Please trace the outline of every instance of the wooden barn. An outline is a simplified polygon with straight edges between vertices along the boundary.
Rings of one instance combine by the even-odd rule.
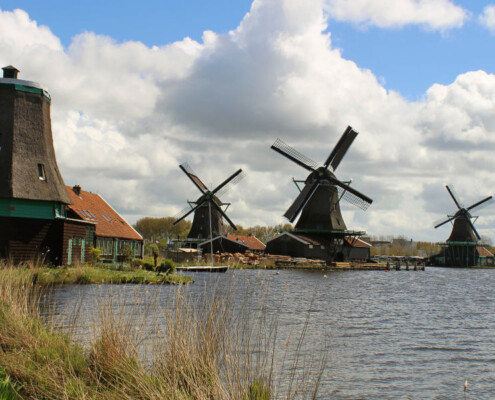
[[[71,201],[58,168],[55,156],[51,127],[50,110],[51,99],[49,93],[38,83],[18,79],[18,71],[14,66],[3,67],[3,78],[0,79],[0,257],[15,263],[32,260],[60,264],[66,264],[71,250],[73,258],[80,261],[87,257],[86,244],[94,229],[94,223],[68,218],[66,214],[66,207]]]
[[[213,238],[213,240],[208,239],[198,244],[198,248],[202,250],[203,253],[210,253],[213,245],[213,253],[239,253],[243,254],[250,249],[247,244],[228,238],[224,236],[218,236]]]
[[[129,224],[98,194],[82,190],[80,186],[77,185],[73,187],[67,186],[67,191],[71,199],[71,203],[67,208],[67,216],[82,220],[95,225],[94,236],[91,242],[92,245],[102,250],[101,257],[103,261],[115,263],[123,261],[125,257],[124,253],[130,251],[133,257],[142,257],[144,249],[143,242],[143,237]]]
[[[276,255],[285,255],[293,257],[302,257],[310,259],[321,259],[329,262],[333,261],[356,260],[365,260],[369,258],[371,245],[358,238],[350,237],[345,237],[344,240],[338,240],[327,235],[323,234],[312,234],[310,233],[302,234],[291,232],[284,232],[267,242],[265,253]]]

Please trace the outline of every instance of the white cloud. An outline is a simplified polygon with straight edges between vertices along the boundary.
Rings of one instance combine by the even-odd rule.
[[[484,8],[483,12],[484,13],[479,16],[479,21],[482,25],[488,29],[493,32],[495,32],[495,5],[489,5]]]
[[[178,168],[179,163],[188,161],[207,185],[215,186],[238,168],[244,168],[248,176],[223,199],[233,203],[228,213],[234,221],[244,225],[281,223],[283,213],[298,193],[289,178],[306,178],[304,170],[268,148],[278,136],[319,163],[325,159],[348,124],[361,132],[336,172],[341,179],[353,177],[353,186],[373,198],[375,202],[366,213],[343,205],[349,227],[377,234],[401,234],[418,239],[446,239],[432,229],[432,221],[453,210],[442,207],[449,196],[442,185],[447,182],[454,182],[469,204],[489,194],[494,186],[495,77],[482,71],[466,72],[450,85],[433,85],[422,102],[408,102],[397,93],[385,90],[371,71],[359,68],[352,60],[344,59],[327,35],[324,2],[299,0],[255,0],[250,11],[236,29],[226,34],[205,32],[201,44],[190,39],[151,48],[137,42],[116,43],[112,38],[83,32],[65,50],[47,27],[39,26],[22,11],[0,13],[0,37],[19,38],[18,42],[0,39],[0,62],[4,65],[13,64],[21,70],[21,78],[40,82],[47,86],[52,96],[52,121],[58,163],[67,184],[79,184],[85,189],[101,193],[114,207],[132,221],[141,216],[174,215],[186,205],[185,200],[197,198],[198,192]],[[424,23],[435,29],[457,26],[464,17],[453,18],[460,9],[447,2],[417,2],[412,4],[414,21]],[[444,9],[443,20],[420,18],[427,4]],[[481,226],[480,234],[495,232],[491,224]],[[495,211],[483,211],[489,222]],[[371,5],[362,3],[369,18]]]
[[[346,0],[327,0],[326,8],[331,18],[341,21],[347,21],[368,26],[377,26],[383,28],[398,28],[408,25],[421,25],[429,29],[443,31],[449,29],[462,27],[468,16],[467,11],[448,0],[354,0],[350,1]]]

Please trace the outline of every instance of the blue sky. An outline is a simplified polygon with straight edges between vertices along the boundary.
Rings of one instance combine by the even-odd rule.
[[[65,183],[102,194],[131,223],[144,216],[173,216],[185,206],[185,199],[197,194],[177,165],[187,161],[207,183],[214,183],[241,167],[247,177],[228,194],[230,218],[245,226],[285,223],[283,214],[297,194],[290,177],[305,179],[303,170],[269,150],[277,136],[314,160],[324,160],[348,124],[360,133],[337,171],[340,179],[352,178],[356,188],[375,200],[366,212],[342,205],[347,227],[377,235],[403,235],[419,240],[446,240],[449,226],[434,231],[432,223],[454,209],[444,185],[452,182],[467,205],[495,192],[495,59],[491,51],[495,46],[495,0],[483,26],[478,20],[489,1],[421,0],[289,0],[221,1],[149,1],[135,2],[0,0],[0,65],[15,65],[21,72],[20,78],[42,83],[52,95],[52,127],[57,158]],[[476,224],[481,234],[495,239],[495,207],[485,208]]]
[[[397,91],[410,100],[419,100],[433,83],[450,84],[460,73],[481,69],[488,72],[495,72],[495,58],[490,50],[495,48],[495,36],[477,23],[477,17],[490,2],[462,0],[453,2],[469,11],[471,15],[462,28],[449,29],[445,32],[433,31],[417,25],[386,29],[330,20],[328,30],[331,34],[333,45],[341,49],[344,57],[357,63],[360,67],[371,69],[386,88]],[[91,31],[97,34],[107,35],[120,42],[132,40],[140,41],[149,46],[160,46],[189,37],[200,42],[204,30],[225,33],[236,27],[251,7],[251,0],[225,0],[203,1],[199,0],[171,1],[148,0],[140,2],[125,0],[116,2],[92,0],[82,2],[57,0],[2,0],[0,8],[5,11],[21,8],[40,24],[48,26],[65,46],[69,45],[73,36],[85,31]]]

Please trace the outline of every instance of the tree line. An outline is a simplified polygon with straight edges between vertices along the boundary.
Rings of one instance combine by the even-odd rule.
[[[133,226],[143,237],[146,241],[157,242],[161,248],[168,243],[173,238],[186,238],[193,224],[189,221],[183,220],[174,226],[173,224],[175,221],[174,217],[164,217],[160,218],[148,217],[143,217],[136,222]],[[223,235],[231,234],[241,236],[255,236],[264,243],[273,238],[282,230],[286,229],[288,230],[292,229],[292,224],[281,224],[273,226],[262,226],[258,225],[246,228],[239,224],[236,231],[229,225],[223,225]]]

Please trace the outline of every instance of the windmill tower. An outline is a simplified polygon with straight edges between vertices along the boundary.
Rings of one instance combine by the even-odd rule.
[[[365,232],[355,232],[347,230],[340,208],[340,201],[343,199],[360,208],[366,210],[372,202],[370,198],[350,186],[350,182],[341,181],[336,177],[335,172],[358,133],[349,126],[343,134],[325,161],[322,166],[292,148],[279,139],[273,144],[271,148],[307,170],[309,174],[304,181],[295,181],[296,184],[305,183],[301,191],[284,215],[292,224],[300,214],[299,219],[296,224],[294,233],[317,236],[318,243],[330,244],[333,250],[327,249],[326,258],[332,258],[331,251],[336,252],[338,246],[342,247],[345,238],[351,236],[355,238]]]
[[[188,201],[189,205],[176,216],[175,225],[192,213],[194,213],[193,223],[190,231],[188,235],[188,239],[199,242],[205,239],[216,237],[222,235],[223,217],[227,221],[234,230],[238,230],[235,225],[222,208],[224,206],[228,207],[231,203],[223,203],[220,199],[229,189],[240,181],[244,176],[242,169],[238,170],[215,188],[210,191],[188,164],[185,163],[179,166],[202,194],[196,201]]]
[[[70,198],[67,192],[56,162],[51,128],[50,111],[51,97],[38,83],[17,79],[18,70],[13,66],[3,67],[4,77],[0,82],[0,198],[52,202],[60,204],[70,204]]]
[[[446,189],[454,202],[457,208],[456,212],[446,216],[448,217],[434,224],[434,228],[436,229],[450,222],[452,223],[452,230],[450,235],[443,246],[444,248],[441,256],[436,258],[443,258],[443,265],[452,266],[465,267],[479,264],[478,263],[479,256],[478,252],[481,247],[481,238],[474,225],[479,216],[473,216],[471,212],[475,209],[480,210],[493,202],[493,196],[489,196],[475,203],[468,207],[464,207],[460,199],[452,185],[446,185]]]
[[[40,85],[34,82],[18,79],[18,70],[12,66],[3,67],[3,78],[0,78],[0,227],[0,257],[8,257],[15,262],[36,258],[41,254],[49,254],[48,260],[58,264],[68,257],[63,241],[64,233],[68,225],[61,221],[65,219],[65,205],[72,203],[56,163],[51,127],[50,110],[51,98],[47,91]],[[83,236],[87,225],[74,229],[72,234]]]

